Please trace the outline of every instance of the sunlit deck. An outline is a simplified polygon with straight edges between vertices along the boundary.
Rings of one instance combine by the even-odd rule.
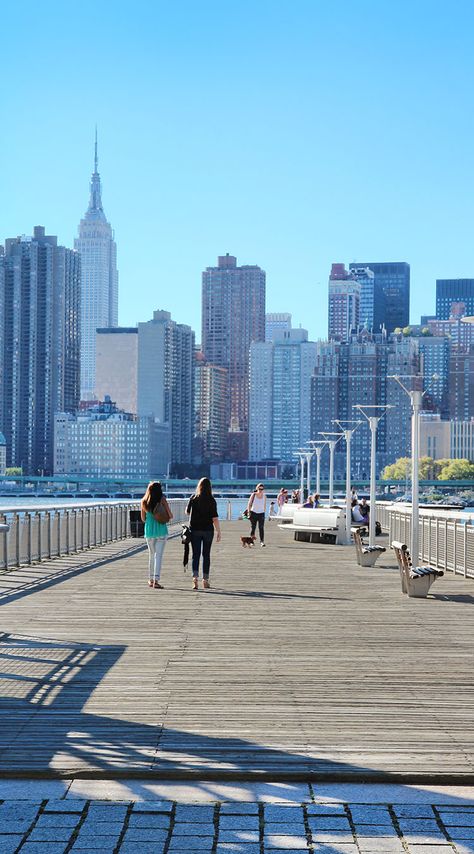
[[[388,550],[374,569],[357,567],[354,548],[297,543],[273,522],[267,526],[267,548],[241,549],[239,537],[247,528],[243,523],[224,523],[222,544],[213,546],[212,590],[192,592],[190,568],[183,574],[181,543],[176,539],[167,543],[161,591],[147,588],[147,560],[145,551],[108,560],[115,547],[103,547],[104,561],[80,570],[81,556],[51,563],[52,575],[41,582],[31,568],[24,570],[28,585],[0,595],[2,676],[0,707],[0,775],[138,776],[248,779],[254,775],[272,779],[397,780],[450,782],[474,781],[474,693],[473,664],[474,582],[449,574],[437,582],[427,600],[410,600],[403,596],[393,554]]]

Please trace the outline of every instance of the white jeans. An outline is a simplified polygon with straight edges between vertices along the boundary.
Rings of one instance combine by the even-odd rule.
[[[159,581],[160,579],[162,559],[167,537],[152,537],[150,538],[146,538],[149,552],[149,579]]]

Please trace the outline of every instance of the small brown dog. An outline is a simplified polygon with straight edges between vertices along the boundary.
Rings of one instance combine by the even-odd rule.
[[[255,535],[251,535],[253,536],[241,536],[241,543],[242,547],[249,547],[249,548],[253,546],[256,538]]]

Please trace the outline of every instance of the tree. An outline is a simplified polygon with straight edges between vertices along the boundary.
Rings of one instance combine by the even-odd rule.
[[[430,457],[426,456],[419,459],[419,478],[422,480],[432,480],[436,478],[435,469],[435,461]]]
[[[408,337],[411,335],[412,331],[411,326],[407,326],[403,328],[402,333],[404,337]]]
[[[432,336],[432,333],[428,326],[423,326],[421,330],[421,335],[427,337]]]
[[[410,458],[406,457],[397,459],[395,463],[389,465],[384,468],[381,474],[381,480],[397,480],[401,481],[405,479],[411,468],[411,462]]]
[[[441,468],[438,478],[440,480],[463,480],[474,479],[474,464],[467,459],[453,459]]]
[[[5,469],[5,475],[8,476],[16,476],[16,475],[20,476],[22,475],[22,471],[21,467],[10,467]]]

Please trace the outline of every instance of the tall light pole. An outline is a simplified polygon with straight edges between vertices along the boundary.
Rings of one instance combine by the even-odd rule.
[[[312,458],[314,453],[312,449],[305,449],[305,455],[307,466],[307,498],[310,494],[310,467]]]
[[[373,547],[375,543],[376,502],[376,435],[379,422],[384,416],[391,405],[361,405],[359,404],[354,406],[368,421],[371,434],[371,454],[370,477],[370,502],[369,525],[369,546]]]
[[[412,509],[411,532],[410,553],[413,567],[416,568],[419,560],[419,463],[420,441],[420,414],[422,406],[422,400],[424,392],[418,389],[410,390],[403,384],[399,375],[389,375],[389,378],[394,379],[406,393],[410,399],[412,408],[411,429],[411,463],[412,485]],[[421,380],[420,375],[414,375],[415,379]],[[433,378],[438,378],[435,374]]]
[[[351,489],[351,442],[352,436],[363,421],[345,420],[334,419],[334,422],[341,430],[345,438],[346,444],[346,545],[351,544],[351,530],[352,512]]]
[[[314,452],[316,455],[317,466],[316,469],[316,493],[320,496],[321,489],[320,482],[321,460],[321,454],[323,449],[328,443],[324,440],[310,440],[310,443],[313,447]]]
[[[305,451],[301,450],[295,453],[294,455],[299,458],[300,466],[300,501],[303,497],[304,491],[304,471]]]
[[[339,440],[343,437],[344,433],[332,432],[327,432],[321,431],[319,435],[322,435],[329,446],[330,454],[329,483],[329,506],[331,507],[333,503],[334,483],[334,458],[335,448]]]

